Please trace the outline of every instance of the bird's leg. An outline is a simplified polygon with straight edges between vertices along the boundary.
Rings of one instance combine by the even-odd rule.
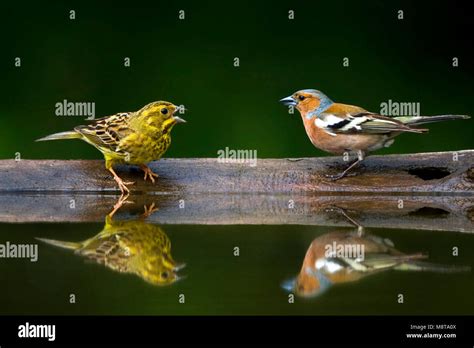
[[[130,191],[126,185],[132,185],[135,183],[133,182],[124,182],[115,172],[112,167],[108,168],[108,169],[112,174],[120,189],[122,193],[122,195],[126,194],[128,195]]]
[[[363,161],[365,157],[364,153],[361,151],[359,151],[358,154],[358,158],[347,168],[341,173],[337,175],[326,175],[326,177],[332,181],[336,181],[345,177],[349,171]]]
[[[144,176],[144,180],[146,181],[148,177],[149,177],[153,184],[154,182],[155,184],[155,176],[157,179],[158,175],[153,172],[146,164],[142,164],[144,165],[140,165],[140,168],[144,171],[145,175]]]
[[[341,214],[351,223],[356,227],[357,227],[357,234],[360,238],[364,233],[364,227],[356,220],[352,218],[347,214],[345,209],[337,206],[332,206],[328,208],[326,208],[326,211],[336,211]]]
[[[119,210],[126,201],[129,196],[129,195],[128,191],[126,194],[122,194],[121,196],[115,205],[114,205],[113,209],[108,215],[109,218],[112,218],[115,213]]]
[[[357,165],[363,160],[360,159],[355,160],[350,166],[341,173],[336,175],[327,175],[325,176],[333,181],[336,181],[345,177],[350,170]]]

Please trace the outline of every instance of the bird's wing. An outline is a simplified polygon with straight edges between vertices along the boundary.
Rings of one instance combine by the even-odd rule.
[[[129,120],[132,113],[119,113],[114,115],[95,120],[94,122],[88,125],[75,127],[75,130],[83,135],[86,141],[87,141],[101,150],[105,152],[112,152],[117,153],[120,141],[134,132],[129,126]]]
[[[394,267],[398,265],[416,260],[423,259],[427,258],[427,255],[421,253],[407,254],[409,255],[402,254],[396,255],[385,253],[370,253],[365,255],[365,257],[362,263],[368,270],[374,270],[390,268]]]
[[[394,132],[407,132],[420,133],[427,130],[412,128],[395,119],[367,111],[361,108],[349,105],[338,104],[329,108],[315,119],[315,125],[329,133],[334,134],[384,134]]]
[[[95,237],[93,241],[85,248],[80,250],[79,254],[84,256],[100,264],[103,264],[119,272],[128,272],[128,262],[130,258],[134,256],[133,250],[126,248],[120,243],[121,236],[120,232],[103,238],[99,238]]]

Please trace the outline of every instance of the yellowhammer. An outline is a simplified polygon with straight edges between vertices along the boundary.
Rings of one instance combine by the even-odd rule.
[[[158,160],[167,150],[171,142],[170,131],[176,123],[187,122],[183,119],[174,115],[179,108],[170,102],[162,101],[149,103],[137,112],[120,113],[99,119],[88,125],[76,126],[73,131],[69,131],[53,134],[37,140],[42,141],[64,139],[82,139],[95,147],[104,154],[105,166],[112,174],[122,193],[129,193],[128,186],[134,182],[125,182],[115,173],[113,166],[117,164],[127,164],[138,165],[145,173],[144,179],[149,178],[154,183],[157,176],[146,164],[151,161]]]
[[[112,216],[114,212],[106,216],[104,226],[101,232],[86,240],[78,242],[63,241],[41,238],[37,239],[48,244],[63,248],[72,250],[77,254],[103,265],[117,272],[135,274],[146,281],[154,285],[169,285],[185,277],[177,275],[178,271],[185,267],[184,263],[176,263],[171,254],[171,241],[162,228],[156,224],[147,223],[144,219],[155,210],[154,203],[150,208],[146,207],[142,218],[126,221],[121,220],[117,221],[113,220]]]

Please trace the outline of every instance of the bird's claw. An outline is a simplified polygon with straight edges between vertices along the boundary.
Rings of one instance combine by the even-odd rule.
[[[130,185],[134,185],[136,183],[134,182],[129,182],[117,181],[119,188],[122,194],[123,195],[121,196],[126,195],[128,196],[130,192],[130,189],[126,186]]]
[[[133,182],[125,182],[117,175],[113,169],[114,168],[108,168],[108,170],[112,173],[113,177],[117,184],[122,194],[122,196],[127,195],[127,197],[130,192],[130,191],[127,185],[132,185],[135,183]]]
[[[148,177],[149,179],[150,177],[150,181],[154,184],[155,182],[155,178],[158,178],[159,176],[159,175],[153,172],[148,166],[140,168],[144,171],[144,181],[146,181]]]
[[[148,208],[145,204],[144,207],[144,213],[142,214],[142,218],[146,218],[153,214],[155,212],[159,210],[160,209],[155,207],[155,202],[152,202],[152,203]]]
[[[340,207],[336,205],[330,205],[323,210],[326,212],[331,213],[336,212],[334,213],[339,213],[343,215],[344,215],[348,213],[355,213],[358,211],[347,208]]]
[[[327,207],[323,210],[326,212],[341,212],[342,209],[343,211],[343,209],[336,206],[329,206],[331,207]]]
[[[325,178],[331,181],[336,181],[343,178],[344,177],[346,176],[342,174],[333,175],[329,174],[324,174]]]
[[[356,173],[341,173],[339,174],[332,175],[330,174],[324,174],[325,178],[331,181],[336,181],[346,177],[353,177],[359,175]]]
[[[325,212],[330,213],[336,212],[344,216],[350,222],[355,226],[357,227],[357,234],[360,238],[364,233],[364,228],[359,222],[348,215],[349,210],[335,205],[331,205],[331,206],[324,208]]]
[[[127,200],[129,196],[129,193],[125,193],[127,194],[122,194],[117,202],[114,206],[112,211],[108,214],[111,219],[115,213],[124,205],[122,204],[130,203],[134,203]]]
[[[155,181],[155,176],[157,179],[158,175],[150,171],[149,172],[145,172],[144,179],[146,182],[147,178],[150,178],[150,180],[154,185]]]

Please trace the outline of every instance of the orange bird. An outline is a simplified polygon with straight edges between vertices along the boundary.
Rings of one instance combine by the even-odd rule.
[[[470,267],[435,264],[421,260],[428,258],[427,254],[419,253],[405,254],[396,249],[390,240],[369,234],[353,231],[335,231],[322,235],[312,241],[303,260],[300,272],[295,279],[286,282],[283,287],[301,297],[314,297],[324,292],[334,285],[357,281],[367,276],[391,270],[448,273],[453,273],[470,271]]]
[[[336,180],[343,178],[347,173],[364,159],[367,153],[392,145],[395,137],[402,133],[423,133],[429,130],[413,127],[428,123],[458,119],[467,119],[471,117],[464,115],[412,116],[389,117],[368,111],[361,107],[334,102],[321,92],[314,89],[307,89],[298,91],[291,95],[280,100],[283,104],[296,107],[301,115],[307,135],[315,147],[330,153],[340,155],[345,153],[357,155],[357,159],[348,168],[338,175],[327,175],[329,179]]]
[[[355,228],[349,231],[335,231],[324,234],[314,239],[311,243],[305,255],[299,274],[295,279],[284,282],[283,288],[302,297],[314,297],[329,289],[332,285],[356,281],[370,275],[389,270],[416,271],[422,271],[446,273],[453,273],[470,271],[470,267],[433,264],[422,260],[427,258],[427,254],[419,253],[405,254],[395,248],[391,240],[366,233],[364,227],[358,222],[347,214],[344,209],[335,206],[329,208],[328,211],[336,211],[343,215]]]

